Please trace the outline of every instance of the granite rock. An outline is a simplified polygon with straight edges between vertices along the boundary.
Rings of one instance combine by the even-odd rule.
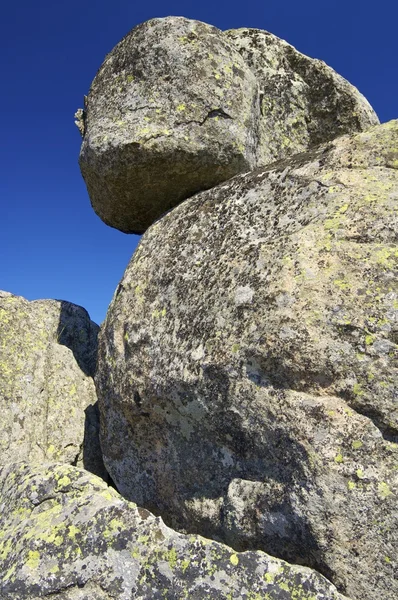
[[[179,17],[168,17],[148,21],[134,28],[107,56],[92,84],[84,108],[76,112],[76,123],[83,136],[79,162],[93,207],[104,222],[127,233],[141,233],[165,212],[195,193],[209,188],[237,174],[296,153],[345,133],[361,131],[379,122],[376,115],[361,94],[351,85],[322,62],[304,56],[287,43],[264,31],[246,29],[226,32],[201,22]]]
[[[22,297],[0,291],[0,408],[2,416],[2,434],[0,438],[0,464],[22,460],[33,461],[54,460],[83,466],[98,475],[105,476],[99,441],[99,417],[96,394],[93,378],[96,362],[98,326],[90,320],[88,313],[82,308],[69,302],[53,300],[37,300],[29,302]]]
[[[3,600],[32,600],[50,596],[56,600],[118,600],[145,599],[152,600],[201,599],[228,600],[237,598],[281,600],[291,599],[310,600],[345,600],[322,575],[307,568],[292,565],[259,552],[238,553],[224,545],[196,536],[183,536],[166,527],[161,519],[125,500],[98,478],[78,468],[59,464],[31,465],[20,463],[0,468],[0,595]]]
[[[356,600],[396,599],[398,591],[394,570],[397,566],[398,421],[397,394],[398,289],[397,280],[398,120],[360,134],[344,136],[310,151],[236,177],[179,205],[146,231],[116,291],[100,336],[99,363],[96,381],[102,417],[102,444],[105,463],[121,494],[163,517],[169,526],[224,541],[237,550],[259,549],[294,563],[306,564],[324,574],[344,593]]]

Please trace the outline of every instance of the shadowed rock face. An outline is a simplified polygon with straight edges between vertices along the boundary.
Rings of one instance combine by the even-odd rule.
[[[166,527],[161,519],[125,500],[98,478],[74,467],[56,464],[34,465],[18,464],[0,468],[0,504],[1,512],[0,545],[0,595],[3,600],[32,600],[49,596],[58,600],[129,600],[133,598],[153,600],[201,599],[228,600],[235,598],[258,598],[314,600],[345,600],[324,577],[309,569],[291,565],[261,552],[237,553],[227,546],[196,536],[183,536]]]
[[[291,45],[268,32],[256,29],[242,28],[225,32],[225,36],[237,49],[256,76],[260,89],[260,135],[258,163],[263,165],[305,150],[350,132],[359,132],[379,123],[373,110],[365,98],[355,88],[322,61],[311,58],[299,52]]]
[[[21,297],[0,291],[0,409],[2,417],[2,434],[0,438],[0,464],[21,460],[37,461],[54,459],[63,462],[80,465],[101,476],[105,476],[99,443],[99,420],[96,394],[93,379],[96,363],[98,326],[90,320],[88,313],[82,308],[68,302],[52,300],[38,300],[30,302]]]
[[[318,569],[354,600],[396,599],[398,590],[392,571],[397,556],[398,428],[397,399],[397,278],[398,120],[353,136],[345,136],[314,150],[235,178],[180,205],[147,230],[113,298],[101,335],[96,381],[102,416],[102,445],[106,464],[121,493],[163,517],[169,525],[224,541],[238,550],[260,548],[278,557]]]
[[[207,24],[179,17],[169,17],[149,21],[133,29],[107,56],[91,86],[84,112],[75,113],[83,139],[79,162],[94,210],[108,224],[125,232],[141,233],[165,212],[196,192],[207,189],[237,174],[288,156],[345,133],[360,131],[379,122],[373,110],[357,90],[323,63],[304,56],[287,43],[266,32],[255,30],[232,30],[225,33]]]

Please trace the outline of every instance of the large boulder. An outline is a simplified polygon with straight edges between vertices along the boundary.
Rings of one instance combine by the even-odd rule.
[[[398,554],[397,541],[398,446],[397,375],[398,297],[397,280],[398,120],[353,136],[345,136],[314,150],[237,177],[178,206],[146,232],[117,289],[101,333],[96,381],[102,417],[102,446],[107,467],[122,494],[160,515],[172,526],[222,540],[238,550],[260,548],[273,555],[318,569],[354,600],[395,599],[398,595],[398,580],[392,578]]]
[[[99,475],[105,476],[99,441],[99,418],[95,388],[93,379],[96,363],[98,326],[90,320],[88,313],[82,308],[68,302],[52,300],[39,300],[30,302],[23,298],[6,292],[0,292],[0,410],[2,418],[2,434],[0,438],[0,464],[21,460],[32,461],[54,460],[82,466]]]
[[[197,21],[173,17],[151,20],[133,29],[108,55],[91,85],[87,100],[85,119],[85,132],[79,162],[94,209],[106,223],[123,231],[141,233],[163,213],[177,203],[198,191],[208,188],[256,165],[258,118],[258,87],[255,77],[240,55],[217,28]]]
[[[240,30],[224,33],[210,25],[180,17],[168,17],[149,21],[133,29],[108,55],[92,83],[84,108],[76,113],[77,124],[84,137],[79,162],[94,209],[104,222],[125,232],[141,233],[166,211],[196,192],[207,189],[237,174],[306,149],[315,143],[325,142],[345,133],[362,130],[379,122],[373,110],[357,90],[323,63],[304,56],[287,43],[266,32],[255,30]]]
[[[124,600],[139,599],[158,600],[197,599],[229,600],[236,598],[282,600],[289,599],[312,600],[345,600],[323,576],[307,568],[294,566],[260,552],[237,553],[230,548],[197,536],[183,536],[166,527],[161,519],[125,500],[98,478],[74,467],[55,464],[31,466],[22,463],[0,468],[0,595],[3,600],[32,600],[50,596],[56,600]]]

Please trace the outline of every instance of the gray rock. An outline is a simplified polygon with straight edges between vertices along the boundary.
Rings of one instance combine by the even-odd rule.
[[[345,136],[312,151],[235,178],[176,207],[146,232],[114,296],[100,337],[99,364],[96,380],[103,420],[102,441],[105,462],[121,494],[162,516],[169,526],[222,540],[238,550],[260,549],[284,559],[316,568],[354,600],[395,599],[398,595],[398,581],[393,575],[397,560],[398,426],[397,395],[397,278],[398,120],[353,136]]]
[[[74,467],[54,464],[35,466],[15,464],[0,469],[0,508],[2,517],[0,532],[0,595],[3,600],[33,600],[49,596],[57,600],[118,600],[145,599],[152,600],[201,599],[228,600],[242,598],[280,600],[345,600],[324,577],[305,567],[294,566],[260,552],[238,553],[224,545],[196,536],[183,536],[166,527],[161,519],[125,500],[98,478]]]
[[[322,61],[311,58],[297,51],[293,46],[268,32],[256,29],[244,28],[225,32],[227,39],[235,45],[256,76],[260,89],[260,135],[258,163],[263,165],[305,150],[350,132],[359,132],[379,122],[371,106],[358,90]]]
[[[92,84],[87,101],[84,138],[79,162],[94,209],[107,224],[127,232],[142,232],[164,212],[185,198],[200,190],[209,188],[256,164],[259,95],[256,79],[239,54],[218,29],[200,22],[176,17],[153,19],[133,29],[107,56]]]
[[[0,438],[0,464],[22,460],[31,461],[53,460],[80,465],[101,476],[105,474],[99,442],[99,419],[96,394],[93,379],[96,362],[98,326],[90,320],[88,313],[82,308],[68,302],[52,300],[39,300],[30,302],[21,297],[1,291],[0,296],[0,409],[2,417],[2,434]]]
[[[296,153],[345,133],[360,131],[379,122],[373,110],[357,90],[323,63],[304,56],[287,43],[266,32],[255,30],[237,30],[224,33],[212,26],[180,17],[169,17],[149,21],[133,29],[107,56],[92,84],[84,109],[76,113],[76,123],[84,136],[79,161],[93,207],[104,222],[125,232],[141,233],[165,212],[196,192],[207,189],[237,174]]]

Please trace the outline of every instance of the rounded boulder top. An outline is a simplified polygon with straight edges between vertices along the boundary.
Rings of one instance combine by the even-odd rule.
[[[79,164],[95,211],[108,224],[125,232],[141,233],[165,212],[186,198],[201,190],[210,188],[242,171],[255,167],[258,123],[258,85],[255,77],[240,55],[217,28],[200,22],[179,17],[151,19],[133,29],[108,55],[93,82],[88,96],[84,119],[84,135]]]
[[[79,162],[94,210],[105,223],[127,233],[142,233],[162,215],[185,199],[229,179],[235,175],[289,156],[346,133],[362,131],[379,121],[366,100],[358,91],[323,62],[304,56],[287,43],[269,33],[258,30],[233,30],[225,32],[205,23],[180,17],[153,18],[131,30],[106,57],[91,86],[84,108],[77,111],[76,122],[83,137]]]

